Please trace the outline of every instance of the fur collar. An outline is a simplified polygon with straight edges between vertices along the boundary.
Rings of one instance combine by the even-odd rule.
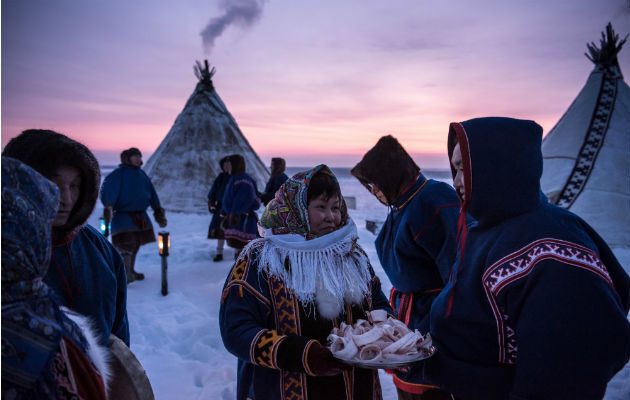
[[[108,392],[108,386],[112,373],[112,372],[109,366],[110,358],[108,350],[103,346],[98,343],[98,337],[91,321],[88,317],[82,315],[62,306],[61,311],[79,327],[87,342],[88,343],[87,356],[93,364],[102,377],[106,393]]]

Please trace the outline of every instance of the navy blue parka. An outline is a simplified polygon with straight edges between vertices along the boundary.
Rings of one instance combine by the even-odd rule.
[[[431,334],[439,352],[425,363],[425,377],[431,382],[463,399],[601,399],[611,378],[628,360],[630,353],[630,327],[627,317],[630,301],[630,279],[600,236],[581,218],[548,202],[540,190],[539,180],[542,173],[541,128],[536,122],[506,118],[480,118],[450,125],[449,156],[456,143],[460,144],[463,163],[465,195],[464,208],[477,222],[460,233],[458,246],[459,251],[449,283],[435,301],[431,313]]]

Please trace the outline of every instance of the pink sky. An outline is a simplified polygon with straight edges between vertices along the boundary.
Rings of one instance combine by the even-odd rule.
[[[289,165],[304,166],[322,162],[335,166],[352,166],[383,134],[394,134],[424,168],[446,167],[445,142],[449,122],[490,115],[535,119],[548,133],[585,83],[593,64],[583,56],[587,42],[599,40],[599,35],[609,20],[623,38],[630,29],[628,1],[538,1],[518,2],[492,1],[398,1],[394,2],[325,0],[310,2],[240,0],[238,4],[255,6],[259,12],[248,20],[236,19],[215,37],[213,49],[204,51],[200,33],[213,18],[223,17],[232,1],[183,0],[166,5],[161,2],[91,2],[25,0],[2,3],[2,146],[25,128],[55,129],[88,145],[104,164],[114,164],[121,149],[136,145],[148,156],[165,136],[197,83],[192,71],[193,61],[208,58],[217,71],[213,80],[218,93],[265,164],[273,156],[285,157]],[[630,54],[626,45],[618,58],[627,81]]]

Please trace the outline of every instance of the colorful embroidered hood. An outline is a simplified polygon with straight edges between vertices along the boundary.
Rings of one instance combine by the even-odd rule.
[[[3,304],[6,296],[12,294],[8,286],[22,285],[24,290],[28,286],[43,286],[42,279],[48,268],[51,251],[51,223],[57,213],[58,199],[58,191],[56,185],[46,179],[30,167],[14,159],[7,157],[2,157],[2,292]]]
[[[314,237],[310,232],[310,228],[308,220],[307,201],[307,196],[309,184],[313,176],[318,173],[322,173],[330,175],[337,181],[335,176],[330,169],[325,164],[320,164],[313,169],[295,174],[284,183],[276,193],[275,197],[267,206],[261,218],[261,226],[267,229],[271,229],[275,235],[280,234],[292,233],[301,235],[310,240]],[[342,226],[346,225],[348,219],[347,208],[345,202],[342,197],[341,213],[342,217],[341,222]]]

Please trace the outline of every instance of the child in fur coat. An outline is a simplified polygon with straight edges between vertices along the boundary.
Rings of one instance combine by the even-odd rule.
[[[393,314],[365,253],[357,243],[356,225],[349,217],[337,180],[327,166],[320,165],[312,169],[295,175],[286,181],[266,208],[261,219],[264,237],[250,242],[244,249],[227,279],[221,300],[220,327],[224,344],[229,351],[238,357],[237,400],[244,400],[249,397],[257,400],[291,398],[318,400],[382,399],[378,371],[350,367],[337,361],[325,346],[328,334],[343,321],[351,325],[359,319],[367,319],[367,312],[376,309],[384,309]]]

